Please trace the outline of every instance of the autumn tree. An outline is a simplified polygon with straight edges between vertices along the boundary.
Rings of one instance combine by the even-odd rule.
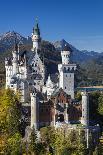
[[[1,150],[9,150],[6,148],[12,148],[10,149],[11,153],[13,148],[14,151],[14,147],[17,145],[18,141],[18,138],[21,137],[20,131],[19,128],[20,130],[21,120],[21,105],[19,101],[19,97],[18,95],[14,93],[15,92],[9,89],[5,90],[1,90],[0,93],[0,137],[2,137],[1,141],[2,141],[3,146],[0,146],[1,152],[3,151]],[[14,144],[15,146],[11,145]]]

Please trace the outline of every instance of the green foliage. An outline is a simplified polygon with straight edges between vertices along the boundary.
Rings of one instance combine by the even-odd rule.
[[[19,132],[21,116],[21,104],[19,103],[19,99],[18,95],[15,94],[12,90],[8,89],[6,90],[1,90],[0,93],[0,137],[3,137],[0,140],[1,143],[0,148],[0,153],[3,152],[8,155],[10,154],[11,155],[17,154],[18,155],[20,150],[21,136],[20,132]]]
[[[99,103],[98,107],[98,111],[100,115],[103,115],[103,94],[101,95],[100,96],[98,100],[98,105]]]
[[[94,149],[93,155],[103,155],[103,148],[101,144],[98,144],[98,146],[96,146],[95,151]]]
[[[34,128],[33,127],[30,137],[30,141],[29,148],[30,152],[36,153],[37,145],[37,136]]]
[[[69,132],[65,133],[65,130],[56,130],[53,128],[47,127],[46,129],[46,127],[41,129],[41,133],[42,141],[46,144],[47,150],[49,150],[48,154],[49,153],[56,155],[69,155],[67,154],[74,155],[72,154],[79,155],[81,154],[85,155],[86,150],[85,149],[86,145],[85,147],[85,142],[83,138],[82,139],[83,135],[80,137],[78,134],[78,132],[74,131]]]
[[[100,117],[98,111],[98,100],[100,96],[100,92],[92,92],[94,93],[90,93],[89,98],[89,108],[90,114],[89,112],[90,117],[89,115],[91,121],[95,121],[99,119]]]
[[[76,98],[78,101],[82,101],[80,100],[82,99],[81,92],[78,91],[75,96],[75,100]]]
[[[1,132],[5,132],[9,134],[9,135],[13,135],[14,133],[18,132],[20,126],[21,112],[21,106],[19,102],[18,96],[14,94],[14,92],[12,90],[8,89],[6,90],[4,90],[0,92],[0,130]]]
[[[28,152],[33,155],[45,155],[46,152],[45,145],[39,141],[38,140],[36,132],[34,128],[33,127],[30,137],[29,148]]]
[[[13,155],[17,155],[21,153],[21,135],[19,133],[15,133],[14,135],[9,138],[8,138],[7,142],[7,146],[5,147],[7,147],[5,151],[6,151],[5,154],[6,154],[10,155],[8,154]]]

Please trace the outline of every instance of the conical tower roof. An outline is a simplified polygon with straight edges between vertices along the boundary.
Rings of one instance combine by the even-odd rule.
[[[36,23],[33,29],[33,34],[36,35],[40,35],[40,30],[37,18],[36,21]]]

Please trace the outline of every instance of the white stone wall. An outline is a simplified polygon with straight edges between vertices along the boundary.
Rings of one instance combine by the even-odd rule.
[[[86,126],[90,125],[89,124],[89,103],[88,94],[85,92],[83,92],[81,93],[82,97],[82,114],[81,123]]]
[[[19,66],[19,71],[21,80],[22,79],[26,79],[27,77],[27,67],[25,66]]]
[[[62,60],[62,64],[69,64],[70,62],[70,51],[62,51],[61,54]]]
[[[38,35],[36,35],[32,34],[33,47],[32,50],[39,49],[40,45],[40,42],[39,44],[40,40],[40,36]]]
[[[74,73],[64,73],[63,76],[63,89],[67,94],[71,95],[71,98],[74,99]]]
[[[38,124],[37,115],[37,101],[36,94],[35,93],[31,93],[31,128],[33,128],[33,125],[36,130],[37,130],[37,122]]]
[[[6,90],[9,86],[10,88],[10,81],[13,75],[13,66],[5,66],[6,70]]]
[[[74,98],[74,73],[76,69],[76,64],[66,64],[68,65],[63,64],[59,64],[58,66],[59,74],[59,87],[63,89],[69,96],[70,94],[73,100]]]
[[[17,62],[18,58],[17,51],[13,51],[12,53],[13,57],[12,63],[13,67],[13,75],[17,75],[16,74],[18,70],[18,66]]]

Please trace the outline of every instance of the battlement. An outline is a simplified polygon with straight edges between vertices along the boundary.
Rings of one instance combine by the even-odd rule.
[[[65,73],[72,73],[73,72],[74,74],[74,70],[75,71],[77,67],[76,68],[76,64],[66,64],[68,65],[64,64],[63,65],[61,64],[58,65],[58,70],[61,71],[63,71]]]
[[[35,92],[31,92],[33,93],[30,93],[31,98],[32,97],[36,97],[37,93]]]
[[[66,56],[64,57],[68,56],[66,57],[70,56],[71,52],[69,51],[61,51],[61,56],[64,55]]]

